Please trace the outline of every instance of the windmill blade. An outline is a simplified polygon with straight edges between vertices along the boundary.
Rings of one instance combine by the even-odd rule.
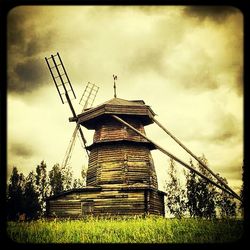
[[[86,87],[80,100],[79,104],[83,106],[82,112],[84,112],[85,109],[89,107],[92,107],[93,104],[96,96],[99,89],[100,88],[96,85],[92,83],[88,82]]]
[[[99,89],[100,88],[96,85],[89,82],[88,82],[87,86],[86,86],[80,101],[80,104],[82,104],[84,100],[84,102],[82,112],[88,107],[92,107],[94,101],[96,96]],[[69,164],[77,136],[80,137],[83,143],[83,147],[86,149],[86,145],[86,141],[83,135],[83,133],[79,124],[77,124],[74,130],[68,147],[66,152],[62,166],[65,166]],[[88,157],[89,156],[89,152],[86,150]]]
[[[67,166],[69,161],[70,161],[72,153],[75,143],[78,130],[77,125],[76,128],[75,128],[73,133],[69,144],[64,158],[62,163],[62,167],[66,167]]]
[[[60,98],[63,104],[67,102],[72,106],[71,101],[72,99],[76,99],[76,96],[73,89],[69,78],[62,61],[58,52],[56,55],[51,55],[51,57],[47,58],[45,57],[46,62],[57,90]],[[74,110],[75,109],[71,110],[74,116]]]
[[[61,100],[63,104],[66,102],[68,103],[74,118],[77,118],[76,113],[73,106],[71,102],[71,99],[75,99],[76,97],[72,86],[69,78],[62,61],[58,51],[56,55],[51,55],[51,57],[47,58],[45,56],[45,59],[54,82]],[[84,144],[86,146],[86,140],[81,129],[82,128],[78,128],[79,131]],[[88,152],[85,146],[85,148],[88,155]]]

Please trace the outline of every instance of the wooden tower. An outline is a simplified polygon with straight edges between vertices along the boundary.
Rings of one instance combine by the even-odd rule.
[[[154,188],[158,188],[154,164],[150,151],[154,146],[145,139],[138,135],[133,131],[114,119],[110,114],[114,114],[118,115],[128,122],[145,135],[144,126],[153,122],[150,117],[154,116],[154,112],[142,101],[128,101],[118,98],[114,98],[97,107],[83,113],[78,116],[78,122],[87,128],[95,130],[93,142],[91,146],[87,147],[90,151],[89,162],[87,174],[87,186],[115,185],[121,187],[137,185]]]

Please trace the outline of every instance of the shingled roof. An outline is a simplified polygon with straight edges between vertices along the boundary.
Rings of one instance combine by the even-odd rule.
[[[131,101],[119,98],[113,98],[95,107],[85,110],[82,114],[77,115],[77,119],[71,118],[70,117],[70,121],[76,121],[82,125],[89,129],[93,129],[94,124],[100,119],[106,118],[107,116],[112,114],[116,115],[125,116],[132,116],[136,117],[142,121],[143,125],[147,125],[153,123],[152,119],[155,114],[151,108],[142,100],[133,100]]]

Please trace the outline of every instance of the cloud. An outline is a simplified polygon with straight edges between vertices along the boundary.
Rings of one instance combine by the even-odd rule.
[[[11,10],[8,15],[7,25],[8,37],[7,35],[8,41],[8,46],[18,46],[18,44],[20,49],[25,42],[26,37],[25,30],[25,25],[27,18],[27,17],[23,12],[19,11],[18,12],[19,8],[15,8]]]
[[[25,49],[25,56],[29,57],[32,56],[41,54],[43,52],[47,51],[49,45],[53,43],[53,37],[57,35],[57,32],[52,28],[48,28],[46,31],[45,29],[43,33],[39,35],[35,33],[30,35],[29,41],[27,41]]]
[[[40,60],[35,59],[30,59],[23,63],[18,63],[14,69],[20,81],[27,82],[30,84],[31,84],[35,81],[40,80],[38,79],[42,78],[41,64]]]
[[[234,87],[236,91],[236,93],[240,96],[242,96],[243,92],[243,82],[244,84],[243,75],[243,67],[242,65],[238,65],[237,70],[236,68],[235,76]]]
[[[239,157],[235,158],[232,159],[225,164],[218,167],[217,168],[216,170],[220,173],[222,173],[222,176],[226,176],[227,179],[234,180],[241,180],[242,178],[242,167],[243,163],[240,159]]]
[[[35,90],[37,90],[45,84],[49,76],[44,59],[43,53],[47,51],[48,47],[52,42],[53,37],[56,33],[51,26],[47,25],[47,19],[43,17],[44,12],[44,8],[25,7],[21,6],[13,9],[9,12],[7,21],[8,53],[8,83],[7,87],[9,92],[12,94],[24,94],[31,93]],[[39,20],[39,25],[36,21]]]
[[[48,45],[52,42],[53,36],[56,36],[56,31],[52,29],[44,15],[45,14],[43,8],[27,7],[21,6],[13,9],[9,12],[7,22],[8,53],[15,53],[15,55],[21,55],[25,57],[33,56],[47,49]],[[40,19],[39,25],[35,20],[39,20]]]
[[[194,45],[194,44],[184,40],[175,49],[169,56],[166,61],[166,75],[176,84],[183,89],[188,90],[195,92],[203,92],[209,90],[213,90],[217,89],[220,85],[216,78],[216,73],[214,70],[214,64],[213,60],[206,50],[199,45]]]
[[[28,142],[23,143],[19,142],[13,142],[10,146],[10,150],[13,155],[18,156],[25,157],[29,157],[33,156],[35,152],[33,147],[30,145],[26,143]]]
[[[187,139],[202,141],[207,143],[214,144],[223,144],[227,145],[231,144],[240,143],[242,140],[242,133],[241,122],[231,113],[223,113],[226,111],[218,110],[214,112],[214,116],[209,118],[206,128],[208,128],[208,130],[200,131],[201,132],[197,133],[194,131],[188,135]]]
[[[200,20],[198,21],[203,21],[206,19],[208,19],[218,23],[220,23],[226,19],[227,17],[236,13],[239,13],[240,10],[234,7],[230,6],[187,6],[189,7],[185,7],[183,10],[184,15],[189,16],[187,17],[197,18]]]
[[[46,66],[44,62],[41,58],[30,58],[26,60],[27,61],[17,63],[13,69],[14,70],[9,72],[8,87],[8,91],[10,91],[10,93],[20,93],[31,92],[36,89],[42,86],[46,83],[45,79],[47,79],[48,73],[45,66]]]
[[[168,70],[168,66],[166,62],[169,56],[171,56],[173,52],[176,48],[178,44],[182,43],[183,40],[188,31],[189,23],[185,22],[184,19],[180,19],[178,15],[179,12],[174,8],[171,12],[167,12],[162,10],[154,11],[154,8],[141,8],[143,18],[140,19],[144,21],[146,29],[142,26],[139,34],[137,28],[132,35],[138,37],[138,39],[133,39],[133,43],[130,44],[129,50],[131,51],[130,56],[127,61],[127,69],[131,72],[140,74],[149,71],[155,72],[157,74],[166,77]],[[146,15],[150,13],[151,19]],[[160,14],[164,13],[164,15]]]
[[[215,121],[216,125],[215,129],[213,132],[212,136],[209,137],[209,140],[213,141],[216,143],[225,143],[225,141],[240,140],[241,138],[241,131],[240,127],[241,123],[237,120],[235,116],[230,113],[228,113],[221,116],[222,117],[217,117]]]

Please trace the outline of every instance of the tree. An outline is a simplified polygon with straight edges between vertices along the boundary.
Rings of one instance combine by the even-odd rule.
[[[202,217],[207,218],[211,218],[209,219],[216,217],[216,213],[215,209],[216,205],[215,201],[216,191],[215,186],[206,180],[200,177],[198,179],[198,190],[199,188],[198,196],[199,200],[198,205],[198,209],[200,209]],[[202,174],[203,174],[211,179],[212,177],[211,173],[210,173],[200,164],[198,164],[198,168]],[[203,156],[199,158],[205,165],[208,165],[208,162],[204,155]]]
[[[245,188],[246,190],[245,181],[246,181],[245,168],[244,162],[243,161],[242,170],[242,184],[240,192],[240,196],[242,200],[242,202],[240,202],[239,209],[239,211],[242,217],[246,216],[244,214],[245,206],[247,205],[246,202],[245,197],[246,197],[245,193],[246,195],[246,191]]]
[[[177,177],[176,167],[175,163],[173,159],[170,159],[169,170],[168,172],[169,176],[169,181],[165,183],[167,184],[165,186],[165,190],[167,194],[166,200],[166,204],[171,214],[178,218],[181,218],[184,214],[186,210],[185,191],[185,190],[181,188],[180,182],[178,178]]]
[[[10,220],[17,220],[19,215],[20,214],[24,212],[24,192],[25,178],[23,174],[21,172],[19,175],[17,168],[13,167],[12,173],[10,178],[9,183],[7,190],[7,218]]]
[[[85,187],[84,183],[83,182],[80,178],[76,178],[78,179],[74,179],[73,186],[73,188],[81,188]]]
[[[55,164],[52,169],[53,170],[49,171],[49,182],[51,190],[50,191],[50,195],[55,195],[63,191],[63,178],[60,166],[58,165],[60,164]]]
[[[198,208],[198,204],[197,189],[197,181],[198,183],[197,177],[195,172],[191,170],[187,173],[186,174],[186,181],[187,199],[187,210],[188,210],[191,217],[200,217],[201,215]],[[194,169],[194,166],[191,158],[190,160],[190,164]]]
[[[86,186],[87,170],[87,166],[83,165],[82,168],[81,172],[81,176],[83,180],[83,186]]]
[[[63,190],[68,190],[72,188],[72,183],[73,179],[72,168],[71,169],[70,165],[66,165],[61,168],[61,173],[63,186]]]
[[[216,216],[215,205],[215,201],[216,191],[214,186],[205,179],[199,176],[195,175],[194,171],[190,171],[190,173],[186,176],[187,180],[186,184],[187,190],[187,195],[188,199],[187,203],[190,214],[193,217],[214,218]],[[200,164],[198,164],[197,167],[200,173],[210,178],[212,178],[211,174]],[[204,155],[203,156],[198,158],[203,162],[203,163],[207,165],[207,160]],[[190,162],[193,168],[194,166],[190,160]]]
[[[221,218],[225,218],[234,217],[236,216],[236,202],[234,202],[233,197],[229,195],[229,194],[222,190],[221,191],[217,193],[216,202],[217,205],[220,213]],[[216,175],[225,183],[228,184],[226,178],[223,178],[219,176],[219,174]]]
[[[242,218],[244,218],[244,200],[245,202],[244,195],[244,183],[243,183],[240,190],[240,196],[242,200],[242,203],[241,201],[238,210],[239,208],[239,212]]]
[[[25,213],[27,218],[34,219],[32,218],[37,218],[38,216],[41,211],[41,207],[39,203],[39,194],[36,190],[35,182],[36,180],[35,175],[33,171],[31,171],[26,179],[26,182],[24,188],[24,213]]]
[[[43,161],[41,161],[40,165],[37,165],[36,169],[36,173],[35,178],[36,176],[36,183],[37,191],[39,194],[39,203],[42,209],[42,214],[44,213],[46,205],[45,203],[45,199],[47,198],[49,191],[48,179],[47,174],[46,163]]]

